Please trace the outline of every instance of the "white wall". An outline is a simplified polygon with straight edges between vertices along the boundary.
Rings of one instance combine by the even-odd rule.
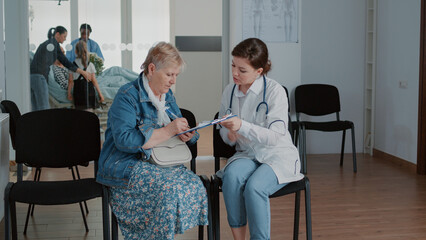
[[[4,190],[9,180],[9,135],[8,131],[9,127],[8,122],[9,124],[9,119],[6,119],[6,126],[0,126],[0,192],[1,190],[0,197],[1,201],[0,206],[0,221],[4,218]],[[0,43],[0,89],[3,91],[0,95],[0,101],[4,99],[5,83],[5,72],[4,49],[5,49],[4,42],[4,34],[3,36],[4,28],[3,17],[4,15],[3,0],[0,0],[0,24],[1,28],[0,35],[1,42]],[[7,154],[1,154],[3,150]],[[0,114],[2,119],[4,114]]]
[[[4,49],[5,51],[4,38],[4,11],[3,0],[0,0],[0,24],[1,28],[0,37],[1,40],[0,45],[0,91],[1,89],[0,96],[0,101],[4,99],[6,87],[5,76],[5,56]]]
[[[5,0],[4,3],[5,13],[4,17],[5,21],[5,46],[7,46],[5,52],[6,76],[6,88],[5,99],[14,101],[18,106],[22,114],[30,111],[31,107],[30,102],[30,76],[29,41],[28,0],[14,1],[16,0]],[[47,34],[47,30],[46,32],[42,34]]]
[[[291,93],[295,87],[301,83],[301,46],[300,41],[297,43],[278,43],[266,42],[269,52],[272,65],[272,69],[268,75],[270,77],[285,86]],[[230,60],[232,50],[238,43],[242,41],[242,0],[230,1],[230,51],[228,54]],[[299,17],[302,13],[304,1],[299,1]],[[301,24],[299,18],[299,40],[304,37],[300,33]],[[229,78],[228,82],[232,82],[231,73],[229,73]]]
[[[180,74],[177,80],[175,94],[179,107],[185,108],[193,112],[198,122],[212,119],[215,113],[219,110],[222,91],[221,52],[181,52],[186,64],[185,71]],[[171,1],[171,37],[173,42],[175,36],[222,36],[222,0],[180,0],[178,1]]]
[[[420,35],[420,0],[379,0],[378,5],[377,28],[378,32],[377,41],[377,64],[376,87],[376,101],[375,148],[379,150],[406,160],[413,163],[417,162],[418,99],[419,83],[419,57]],[[408,83],[407,88],[399,88],[399,81],[405,81]]]
[[[363,151],[363,102],[365,31],[365,1],[353,0],[303,0],[302,9],[302,23],[301,80],[301,84],[318,83],[335,85],[339,89],[341,104],[341,111],[340,116],[342,120],[349,120],[354,121],[357,153]],[[328,133],[309,131],[307,137],[307,153],[340,153],[341,133]],[[352,152],[351,145],[350,130],[347,134],[345,152]],[[323,119],[335,119],[334,115]]]

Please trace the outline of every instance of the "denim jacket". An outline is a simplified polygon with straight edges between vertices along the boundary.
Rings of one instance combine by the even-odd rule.
[[[107,129],[105,133],[105,140],[100,155],[97,176],[97,181],[102,184],[109,186],[117,186],[126,187],[128,183],[131,172],[137,162],[143,160],[149,160],[151,153],[151,149],[143,149],[142,147],[150,138],[154,129],[161,128],[157,123],[157,110],[151,102],[146,91],[143,86],[142,77],[143,71],[138,79],[122,86],[117,93],[108,113],[108,118]],[[179,117],[183,117],[181,113],[171,90],[169,90],[165,99],[170,111]],[[195,143],[198,139],[198,133],[187,143],[190,145]],[[173,119],[170,115],[168,116]]]

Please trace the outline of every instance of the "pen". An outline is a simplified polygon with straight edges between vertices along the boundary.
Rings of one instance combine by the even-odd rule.
[[[178,116],[171,111],[168,109],[170,108],[166,108],[166,110],[171,116],[173,121],[174,120],[176,119],[179,118]]]

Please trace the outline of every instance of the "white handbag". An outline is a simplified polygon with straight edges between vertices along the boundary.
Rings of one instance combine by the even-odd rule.
[[[179,165],[191,161],[192,157],[191,152],[186,143],[181,140],[178,136],[174,136],[166,141],[159,144],[152,148],[152,151],[150,161],[152,163],[164,167]]]

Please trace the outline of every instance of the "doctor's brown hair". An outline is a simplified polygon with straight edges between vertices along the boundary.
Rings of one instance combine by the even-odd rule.
[[[269,59],[268,50],[266,44],[258,38],[248,38],[238,44],[234,48],[232,52],[232,56],[239,57],[247,59],[252,67],[256,69],[263,68],[262,74],[266,75],[271,69],[271,62]]]

